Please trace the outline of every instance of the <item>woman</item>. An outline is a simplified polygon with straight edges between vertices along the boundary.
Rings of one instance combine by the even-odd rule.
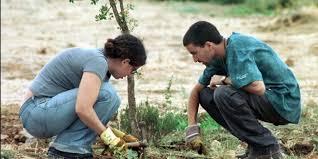
[[[123,146],[123,142],[115,135],[109,127],[105,126],[111,117],[117,110],[120,104],[120,100],[116,92],[108,81],[112,75],[116,80],[130,75],[146,63],[146,54],[145,49],[141,41],[137,38],[128,34],[124,34],[112,39],[108,39],[103,49],[93,48],[70,48],[62,51],[48,63],[42,69],[32,82],[25,95],[25,101],[21,107],[19,116],[24,128],[32,135],[38,138],[47,138],[56,136],[48,151],[48,156],[53,158],[57,157],[68,158],[93,158],[91,146],[95,139],[98,134],[103,141],[111,146],[119,148]]]

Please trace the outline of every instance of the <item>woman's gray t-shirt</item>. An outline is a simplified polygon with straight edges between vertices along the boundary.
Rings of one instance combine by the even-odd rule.
[[[94,73],[103,81],[108,81],[110,77],[106,76],[108,71],[108,67],[106,58],[103,54],[103,49],[97,48],[70,48],[62,51],[55,57],[46,64],[32,82],[30,88],[34,96],[45,96],[52,97],[60,93],[71,89],[78,88],[83,74],[85,72],[90,72]]]

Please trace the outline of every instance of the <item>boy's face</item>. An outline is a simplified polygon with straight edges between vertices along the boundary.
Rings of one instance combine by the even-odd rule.
[[[206,65],[213,59],[215,55],[215,51],[212,46],[209,42],[206,42],[203,46],[199,46],[192,44],[192,43],[186,46],[186,48],[192,56],[194,62],[199,62],[205,65]]]

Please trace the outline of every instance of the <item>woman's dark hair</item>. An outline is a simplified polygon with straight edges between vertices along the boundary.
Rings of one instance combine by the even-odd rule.
[[[129,34],[123,34],[118,36],[114,39],[108,39],[104,46],[104,55],[107,57],[111,58],[130,59],[130,64],[137,67],[140,66],[144,65],[146,62],[147,55],[143,44],[141,40],[134,36]]]
[[[183,38],[183,45],[186,46],[190,44],[192,44],[198,46],[202,46],[208,41],[218,44],[222,41],[223,37],[222,36],[214,25],[208,22],[204,21],[199,21],[191,25],[187,32],[185,34]]]

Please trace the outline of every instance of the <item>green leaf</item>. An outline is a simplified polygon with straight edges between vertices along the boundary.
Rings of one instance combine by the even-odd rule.
[[[127,158],[130,159],[138,159],[138,153],[137,152],[130,149],[127,151]]]
[[[113,18],[113,13],[110,13],[110,6],[109,8],[106,4],[102,6],[101,6],[99,14],[95,16],[96,21],[105,20],[109,19],[109,20]]]
[[[96,5],[99,0],[91,0],[91,4],[94,5]]]

